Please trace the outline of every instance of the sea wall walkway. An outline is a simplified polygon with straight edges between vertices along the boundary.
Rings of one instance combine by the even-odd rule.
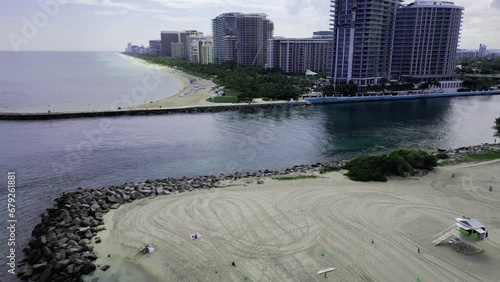
[[[330,97],[312,98],[308,98],[307,101],[313,104],[321,104],[334,103],[351,102],[378,101],[397,100],[410,99],[415,99],[438,98],[456,97],[467,96],[483,96],[500,95],[500,90],[495,90],[493,91],[481,91],[467,92],[445,93],[423,94],[408,94],[388,95],[368,96],[346,97]]]
[[[89,112],[68,112],[34,113],[0,113],[0,120],[44,120],[59,119],[82,118],[103,117],[126,116],[157,115],[184,113],[201,113],[231,111],[240,111],[251,110],[259,108],[285,108],[318,104],[345,103],[395,100],[414,99],[439,98],[470,96],[481,96],[500,95],[500,89],[493,91],[483,91],[469,92],[449,93],[427,94],[408,94],[369,96],[345,97],[331,97],[309,98],[304,101],[290,102],[281,102],[247,103],[201,106],[196,106],[173,108],[140,109],[126,110],[93,111]]]

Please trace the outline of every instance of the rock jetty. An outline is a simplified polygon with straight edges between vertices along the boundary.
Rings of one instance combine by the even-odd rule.
[[[100,243],[101,239],[97,235],[99,231],[105,230],[103,215],[113,209],[117,209],[122,205],[137,200],[203,189],[221,188],[225,186],[225,182],[245,178],[257,178],[260,183],[264,183],[259,178],[270,177],[281,175],[318,172],[322,172],[325,166],[341,166],[344,162],[332,162],[327,164],[318,163],[310,165],[302,165],[280,170],[260,170],[256,172],[238,172],[227,175],[222,174],[209,176],[158,179],[137,183],[127,183],[111,187],[85,189],[79,188],[72,192],[64,193],[56,199],[53,207],[47,209],[46,213],[41,215],[41,222],[37,224],[32,232],[32,239],[24,250],[25,256],[24,260],[18,265],[21,269],[17,274],[23,280],[47,282],[82,281],[82,276],[93,272],[97,267],[94,263],[97,257],[93,250],[93,244]]]

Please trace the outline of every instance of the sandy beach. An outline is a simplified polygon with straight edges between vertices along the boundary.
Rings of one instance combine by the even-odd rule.
[[[422,178],[392,178],[386,183],[354,183],[338,172],[320,175],[315,179],[284,181],[265,179],[265,184],[245,183],[249,179],[229,183],[223,188],[196,191],[135,201],[105,215],[106,231],[98,233],[104,242],[94,245],[99,258],[125,258],[141,267],[160,281],[243,281],[244,275],[248,276],[248,281],[414,281],[418,278],[422,281],[500,281],[500,191],[500,161],[486,163],[441,167]],[[481,243],[484,252],[469,256],[456,251],[445,243],[436,247],[430,243],[434,236],[454,223],[454,218],[463,216],[478,218],[487,227],[490,237]],[[138,255],[138,248],[150,243],[157,249],[150,255]],[[328,267],[337,268],[326,279],[315,272]],[[202,237],[191,241],[189,234],[198,231]],[[98,259],[98,263],[112,264],[108,272],[121,267]],[[96,276],[102,275],[102,271],[97,271]],[[487,191],[491,185],[494,191]]]
[[[182,90],[174,95],[151,103],[142,104],[130,107],[128,109],[148,109],[169,108],[173,108],[204,105],[223,105],[221,104],[214,104],[205,100],[216,95],[212,90],[215,85],[212,81],[200,78],[169,67],[150,63],[144,60],[121,54],[119,55],[135,64],[136,64],[153,68],[165,72],[167,75],[175,77],[182,85]]]

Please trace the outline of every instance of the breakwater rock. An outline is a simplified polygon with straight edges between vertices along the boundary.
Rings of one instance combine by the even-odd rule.
[[[137,183],[126,183],[121,185],[98,188],[85,189],[79,188],[72,192],[62,194],[59,198],[55,199],[55,204],[41,215],[41,222],[37,224],[32,232],[32,239],[24,250],[25,256],[24,260],[18,265],[21,269],[17,274],[23,280],[48,282],[77,281],[82,281],[82,276],[90,273],[96,269],[94,262],[98,257],[93,250],[93,244],[100,243],[100,239],[97,235],[99,231],[105,230],[103,219],[104,214],[125,204],[137,200],[203,189],[224,188],[227,181],[245,178],[255,178],[262,183],[260,178],[292,174],[319,172],[323,172],[326,166],[341,166],[345,162],[332,162],[323,164],[302,165],[280,170],[260,170],[256,172],[238,172],[227,175],[222,174],[207,176],[158,179]]]
[[[257,109],[303,107],[311,104],[307,102],[270,102],[268,103],[261,103],[221,105],[199,106],[172,108],[141,109],[119,110],[103,111],[81,112],[59,112],[37,113],[0,113],[0,120],[42,120],[63,119],[84,118],[105,117],[128,116],[164,115],[171,114],[184,114],[205,113],[209,113],[229,111],[249,111]]]

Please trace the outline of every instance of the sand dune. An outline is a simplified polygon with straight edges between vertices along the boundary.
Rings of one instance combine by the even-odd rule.
[[[105,218],[107,231],[101,234],[104,242],[95,246],[99,256],[126,257],[163,281],[242,281],[246,273],[250,281],[414,281],[418,275],[422,281],[499,281],[500,273],[500,180],[500,162],[479,165],[442,168],[423,178],[393,179],[386,183],[359,183],[350,181],[339,173],[330,173],[315,179],[289,181],[267,180],[264,185],[253,184],[178,194],[133,202],[107,214]],[[430,244],[433,236],[454,223],[454,218],[463,215],[479,218],[487,227],[491,237],[481,245],[486,252],[469,256],[455,252],[449,245],[435,246]],[[154,244],[158,250],[149,256],[138,256],[137,249],[147,243]],[[338,268],[325,279],[315,272],[328,267]],[[203,237],[191,241],[189,233],[199,231]],[[488,191],[489,185],[494,187],[493,193]],[[233,260],[237,267],[230,266]]]

